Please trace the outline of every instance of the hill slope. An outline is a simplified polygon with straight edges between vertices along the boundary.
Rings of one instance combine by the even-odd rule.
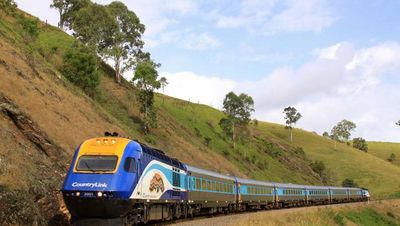
[[[125,81],[120,85],[114,82],[111,69],[104,63],[101,68],[101,83],[94,98],[90,98],[61,75],[62,57],[65,51],[73,46],[74,39],[58,29],[48,25],[41,23],[38,38],[32,41],[27,41],[23,30],[15,16],[9,16],[0,10],[0,112],[0,224],[26,224],[34,222],[40,225],[50,223],[56,225],[66,222],[65,210],[57,191],[61,186],[62,180],[75,148],[83,141],[88,138],[102,135],[104,131],[116,131],[162,149],[186,163],[227,174],[270,181],[311,184],[321,184],[326,183],[339,185],[344,178],[353,178],[362,186],[368,187],[376,197],[388,197],[400,191],[400,168],[374,156],[356,150],[345,145],[341,145],[335,150],[331,141],[309,132],[297,129],[294,132],[294,144],[289,143],[287,131],[280,125],[262,122],[250,126],[248,139],[238,144],[237,150],[233,150],[228,139],[224,136],[217,122],[223,117],[223,113],[210,107],[173,98],[160,94],[156,95],[156,105],[158,109],[158,127],[146,136],[139,132],[141,122],[136,95],[137,90],[129,83]],[[325,178],[313,170],[311,163],[316,160],[322,160],[329,169],[329,179]]]
[[[382,159],[386,161],[387,161],[389,157],[393,154],[396,156],[394,160],[392,163],[400,167],[400,143],[379,142],[368,142],[368,153],[369,153]]]

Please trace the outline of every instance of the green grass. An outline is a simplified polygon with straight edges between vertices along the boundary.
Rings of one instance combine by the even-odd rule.
[[[338,143],[336,150],[333,141],[329,139],[310,132],[299,129],[295,129],[293,134],[294,140],[293,145],[302,147],[306,153],[311,159],[323,161],[326,165],[336,175],[336,185],[340,185],[343,180],[347,178],[353,179],[361,186],[368,187],[375,198],[386,197],[390,196],[394,193],[400,191],[400,168],[386,161],[364,152],[360,151],[342,143]],[[262,123],[258,125],[267,134],[273,135],[289,142],[288,137],[288,131],[281,125],[269,123]]]
[[[366,208],[359,211],[351,211],[347,213],[346,214],[346,218],[351,221],[358,225],[365,226],[378,226],[376,225],[383,226],[396,226],[398,225],[393,219],[388,216],[386,216],[383,214],[379,213],[375,210],[371,208]]]
[[[386,161],[393,152],[396,156],[396,158],[392,163],[398,166],[400,166],[400,143],[380,142],[368,142],[368,153],[369,153],[382,159]]]

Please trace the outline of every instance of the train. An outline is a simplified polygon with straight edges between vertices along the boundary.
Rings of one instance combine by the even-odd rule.
[[[242,211],[316,205],[369,200],[370,195],[368,189],[364,188],[335,187],[331,186],[315,186],[269,182],[240,178],[230,175],[226,175],[189,165],[167,155],[163,151],[148,146],[136,140],[121,137],[106,132],[106,136],[86,140],[76,149],[70,166],[61,189],[64,201],[73,221],[77,221],[81,219],[103,218],[115,221],[113,225],[132,225],[141,224],[156,220],[160,221],[191,217],[198,215],[238,212]]]

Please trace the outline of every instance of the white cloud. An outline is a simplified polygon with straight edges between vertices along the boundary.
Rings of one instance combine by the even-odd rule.
[[[217,108],[221,108],[222,99],[228,92],[232,91],[236,84],[234,81],[227,79],[223,79],[216,77],[209,77],[195,74],[191,72],[185,72],[173,73],[163,72],[159,75],[166,77],[169,84],[165,88],[165,93],[169,95],[193,102],[197,102],[206,104]]]
[[[200,50],[211,49],[217,47],[221,44],[218,39],[208,33],[204,32],[205,33],[191,33],[187,36],[184,38],[185,44],[186,42],[185,47],[188,49]]]
[[[282,109],[287,106],[295,106],[304,116],[297,125],[303,128],[321,133],[325,130],[329,132],[333,125],[343,119],[353,120],[358,127],[353,136],[361,136],[371,140],[379,140],[400,141],[399,130],[393,123],[399,119],[400,106],[398,102],[400,95],[398,91],[398,84],[391,84],[383,81],[400,73],[400,43],[387,42],[378,44],[369,48],[355,49],[350,43],[342,42],[326,48],[315,50],[316,58],[296,69],[290,68],[279,68],[257,81],[236,81],[198,75],[190,72],[176,73],[161,73],[171,82],[165,92],[170,95],[206,104],[210,104],[215,107],[220,107],[225,94],[232,90],[238,93],[245,92],[254,97],[256,111],[254,115],[259,119],[281,123],[284,123]],[[379,82],[369,83],[371,76]]]
[[[326,0],[304,0],[300,1],[294,0],[277,1],[273,0],[269,1],[262,1],[255,0],[251,1],[241,1],[237,7],[231,6],[231,10],[222,9],[220,10],[213,10],[208,16],[214,19],[217,27],[222,28],[239,28],[243,27],[252,33],[257,34],[266,34],[268,35],[280,32],[287,32],[308,31],[319,32],[323,29],[333,24],[338,18],[333,12]]]

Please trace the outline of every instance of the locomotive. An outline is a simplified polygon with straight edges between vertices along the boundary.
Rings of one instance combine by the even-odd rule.
[[[115,220],[115,224],[130,225],[156,220],[167,220],[190,217],[202,214],[226,213],[246,210],[280,208],[296,206],[304,206],[368,200],[370,195],[367,188],[353,188],[288,184],[261,181],[239,178],[222,174],[188,165],[183,163],[177,159],[168,156],[162,151],[148,146],[135,140],[114,136],[106,136],[87,140],[80,145],[75,152],[61,190],[64,200],[73,220],[88,218],[105,218]]]

